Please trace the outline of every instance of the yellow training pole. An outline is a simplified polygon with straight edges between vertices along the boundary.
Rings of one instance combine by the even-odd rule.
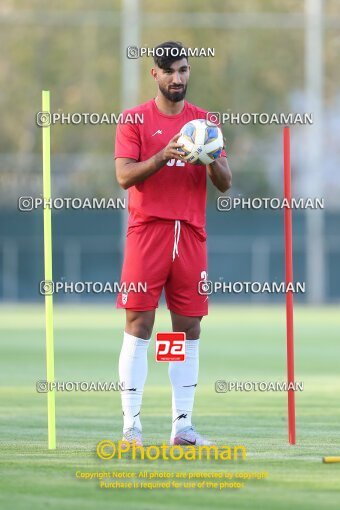
[[[53,293],[45,293],[45,317],[46,339],[46,373],[48,385],[47,399],[48,409],[48,449],[56,449],[55,405],[55,389],[49,391],[50,382],[54,382],[54,350],[53,327]],[[44,202],[48,204],[51,197],[51,179],[50,156],[50,125],[42,126],[43,173],[43,196]],[[51,207],[44,207],[43,211],[44,227],[44,268],[45,282],[52,282],[52,240],[51,217]],[[50,91],[42,91],[42,111],[50,113]]]
[[[324,463],[340,463],[340,456],[329,456],[327,457],[323,457],[323,459],[322,459]]]

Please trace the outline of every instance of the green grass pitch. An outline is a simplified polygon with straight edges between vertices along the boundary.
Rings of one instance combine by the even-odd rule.
[[[0,307],[1,354],[0,361],[1,395],[1,450],[0,505],[5,510],[80,509],[85,510],[118,508],[128,510],[228,508],[233,509],[334,509],[340,507],[340,465],[322,465],[321,458],[326,455],[340,455],[340,342],[340,314],[337,308],[311,308],[297,307],[295,315],[296,380],[304,382],[304,391],[296,394],[297,416],[297,446],[289,446],[287,438],[287,397],[285,393],[245,392],[215,393],[214,382],[218,379],[246,381],[281,381],[285,379],[285,316],[283,307],[211,307],[210,315],[202,321],[200,376],[195,405],[194,422],[199,431],[223,444],[244,444],[247,449],[247,460],[234,462],[134,461],[130,459],[103,461],[96,457],[95,444],[102,439],[121,439],[120,394],[115,392],[56,393],[57,424],[57,451],[47,451],[47,408],[46,395],[37,393],[34,386],[37,380],[45,379],[44,306],[18,306]],[[63,305],[55,308],[55,374],[58,381],[117,381],[117,366],[125,315],[111,306],[85,306]],[[129,490],[100,489],[97,481],[80,481],[74,476],[76,471],[189,471],[268,472],[268,479],[249,481],[243,489]],[[149,374],[145,390],[142,414],[145,442],[168,442],[171,425],[171,394],[166,365],[154,362],[154,345],[150,345]],[[170,322],[167,310],[160,308],[157,314],[155,331],[169,330]]]

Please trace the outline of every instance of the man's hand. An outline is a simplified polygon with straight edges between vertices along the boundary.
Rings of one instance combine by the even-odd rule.
[[[177,133],[169,142],[166,147],[150,158],[146,161],[138,162],[129,158],[116,158],[116,174],[118,182],[125,190],[132,186],[140,183],[163,167],[170,159],[182,160],[181,154],[176,150],[183,145],[176,143],[181,133]]]
[[[164,162],[166,162],[172,159],[182,160],[182,156],[181,154],[177,149],[182,147],[184,145],[182,144],[178,144],[177,141],[178,139],[181,135],[181,133],[177,133],[169,142],[167,146],[161,151],[161,157]]]

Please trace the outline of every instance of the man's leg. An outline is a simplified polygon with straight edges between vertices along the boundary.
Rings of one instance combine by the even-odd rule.
[[[146,292],[120,292],[117,298],[117,307],[126,309],[126,324],[122,349],[119,361],[119,375],[126,388],[122,393],[122,401],[124,417],[124,437],[130,442],[134,440],[141,442],[141,425],[139,415],[142,399],[143,389],[147,373],[147,350],[153,327],[155,315],[161,293],[167,279],[170,268],[174,234],[172,226],[167,222],[155,221],[130,228],[127,234],[121,278],[121,283],[125,283],[128,287],[132,282],[138,287],[138,282],[145,282],[147,287]]]
[[[123,343],[119,359],[119,376],[120,380],[124,385],[124,389],[121,394],[124,422],[123,429],[124,437],[129,440],[129,431],[136,429],[142,430],[139,413],[140,413],[143,391],[147,373],[147,351],[151,336],[155,317],[155,310],[147,311],[143,312],[126,309],[126,324]]]
[[[178,244],[178,254],[173,261],[170,275],[166,283],[165,292],[168,307],[171,312],[173,331],[184,331],[187,337],[186,344],[186,358],[184,362],[169,362],[169,375],[172,386],[172,395],[173,421],[170,444],[188,444],[207,445],[212,444],[207,440],[198,434],[192,426],[191,418],[194,401],[195,391],[198,380],[200,324],[202,317],[208,314],[208,296],[200,294],[200,280],[207,280],[207,254],[205,237],[184,222],[181,222],[180,237]]]
[[[172,418],[173,422],[172,426],[171,439],[173,440],[181,430],[186,429],[192,426],[191,419],[194,401],[195,391],[198,382],[199,360],[199,348],[200,324],[202,317],[188,317],[171,312],[173,331],[186,332],[186,358],[184,362],[169,362],[169,376],[172,386]]]

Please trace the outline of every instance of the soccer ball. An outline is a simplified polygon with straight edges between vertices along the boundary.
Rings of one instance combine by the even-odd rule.
[[[209,123],[204,119],[195,119],[185,124],[180,131],[181,135],[176,143],[183,144],[183,148],[178,148],[178,151],[182,153],[183,159],[189,163],[199,165],[207,165],[211,163],[219,157],[223,148],[223,136],[221,130],[218,126]]]

